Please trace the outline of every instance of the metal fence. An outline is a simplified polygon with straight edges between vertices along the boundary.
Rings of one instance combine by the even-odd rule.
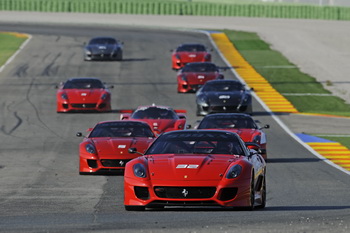
[[[306,4],[310,4],[322,6],[341,6],[350,7],[350,0],[260,0],[263,2],[272,2],[287,3]]]

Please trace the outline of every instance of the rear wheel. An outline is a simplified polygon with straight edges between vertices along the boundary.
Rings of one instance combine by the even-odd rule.
[[[129,206],[125,205],[125,210],[130,211],[144,211],[145,210],[145,206]]]

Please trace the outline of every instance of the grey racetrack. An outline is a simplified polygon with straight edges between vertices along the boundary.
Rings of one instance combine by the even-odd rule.
[[[343,36],[348,35],[340,29],[350,25],[346,22],[325,22],[307,21],[302,24],[292,21],[280,21],[253,19],[227,18],[214,24],[210,18],[188,19],[184,22],[185,18],[166,17],[162,18],[130,16],[76,15],[71,14],[51,15],[34,13],[0,12],[0,31],[17,31],[34,35],[30,41],[11,63],[6,66],[0,74],[0,188],[0,231],[7,232],[219,232],[349,232],[350,218],[349,175],[327,164],[312,154],[282,129],[258,103],[254,101],[255,117],[265,124],[270,124],[272,128],[268,130],[268,180],[267,207],[263,210],[253,211],[227,210],[207,208],[171,208],[141,212],[125,212],[123,205],[123,176],[78,176],[78,145],[81,139],[74,136],[77,131],[84,131],[98,121],[118,119],[118,109],[135,108],[139,105],[154,103],[187,109],[189,122],[194,125],[196,121],[194,94],[177,94],[175,74],[171,69],[170,50],[181,42],[194,41],[213,47],[205,34],[174,28],[207,28],[224,27],[229,20],[237,29],[258,30],[276,28],[276,33],[268,36],[260,31],[261,35],[277,48],[281,46],[293,53],[292,31],[302,45],[302,37],[309,38],[308,31],[313,35],[326,33],[326,29],[316,32],[316,26],[323,23],[323,27],[329,25],[332,39],[341,38],[339,42],[334,42],[336,48],[332,48],[324,38],[316,41],[304,41],[311,51],[317,51],[315,46],[324,46],[334,52],[334,59],[343,64],[348,55]],[[100,114],[57,114],[55,110],[55,85],[68,77],[98,77],[115,86],[112,90],[112,113]],[[124,41],[124,62],[83,62],[82,44],[95,35],[112,35]],[[310,132],[318,130],[346,130],[347,119],[332,119],[332,127],[329,119],[305,119],[299,116],[281,116],[282,121],[295,132],[299,130]],[[215,52],[212,59],[220,66],[226,65]],[[224,76],[229,79],[236,78],[227,70]],[[320,62],[314,60],[309,64],[322,64],[322,57]],[[287,41],[283,43],[272,43],[278,39]],[[307,24],[315,27],[307,30]],[[309,127],[308,120],[315,124]],[[302,68],[295,56],[296,64]],[[345,47],[340,49],[342,41]]]

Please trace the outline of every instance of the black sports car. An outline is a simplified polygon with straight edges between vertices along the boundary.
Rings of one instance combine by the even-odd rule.
[[[88,44],[84,47],[84,60],[86,61],[97,60],[114,60],[121,61],[123,58],[123,50],[122,45],[123,43],[111,37],[95,37],[90,40]]]
[[[250,114],[252,113],[252,99],[250,91],[245,88],[245,85],[238,81],[234,80],[212,80],[207,82],[200,88],[196,94],[197,112],[197,116],[206,115],[211,113],[230,112],[244,112]]]

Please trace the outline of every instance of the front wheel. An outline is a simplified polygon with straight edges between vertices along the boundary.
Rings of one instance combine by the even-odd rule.
[[[266,204],[266,180],[264,179],[266,179],[264,176],[263,187],[262,185],[261,196],[261,204],[256,207],[260,209],[261,209],[265,208]]]
[[[255,199],[255,195],[254,174],[252,174],[251,182],[250,193],[250,204],[247,208],[247,210],[252,211],[254,209]]]

